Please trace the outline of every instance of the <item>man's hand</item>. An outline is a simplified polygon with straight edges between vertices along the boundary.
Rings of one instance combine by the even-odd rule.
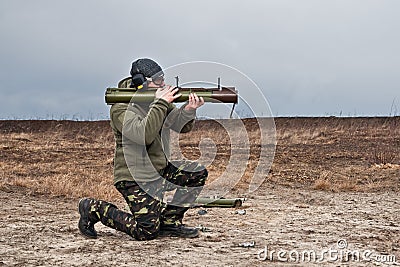
[[[181,94],[175,94],[178,92],[179,88],[169,86],[168,84],[167,86],[157,89],[156,93],[155,94],[155,98],[159,98],[163,99],[169,103],[172,103],[173,101],[181,96]]]
[[[189,96],[189,101],[187,105],[186,105],[184,109],[188,111],[193,110],[195,110],[204,104],[204,100],[203,97],[198,98],[197,94],[193,93],[190,93]]]

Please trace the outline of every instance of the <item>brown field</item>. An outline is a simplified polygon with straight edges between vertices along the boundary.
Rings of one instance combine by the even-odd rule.
[[[115,202],[119,207],[124,208],[123,200],[112,185],[112,170],[114,145],[112,133],[108,121],[88,122],[60,121],[0,121],[0,175],[0,198],[5,211],[0,219],[0,266],[141,266],[255,266],[269,264],[257,259],[257,253],[266,246],[271,249],[288,251],[317,250],[335,248],[337,239],[346,239],[349,249],[370,250],[375,254],[394,255],[398,261],[390,265],[399,265],[400,257],[400,138],[400,117],[376,118],[279,118],[275,119],[277,134],[277,144],[273,165],[262,186],[250,195],[245,192],[257,164],[260,144],[255,120],[249,119],[244,121],[251,140],[251,156],[242,179],[230,194],[239,197],[247,196],[247,200],[242,208],[246,210],[246,215],[238,215],[234,209],[208,209],[208,214],[201,216],[197,214],[198,208],[188,211],[187,224],[202,225],[212,230],[193,240],[167,238],[143,242],[134,241],[127,236],[96,224],[100,237],[96,240],[88,240],[79,235],[76,225],[79,216],[76,210],[77,201],[80,197],[89,196]],[[217,158],[208,168],[211,181],[220,175],[229,159],[230,146],[222,129],[211,121],[198,121],[194,130],[180,138],[181,149],[186,157],[196,160],[200,154],[198,147],[200,139],[206,137],[214,138],[217,145]],[[323,262],[327,265],[375,266],[386,265],[375,260],[360,262],[354,260],[349,262]],[[241,243],[255,241],[255,246],[248,248],[240,247]],[[290,265],[294,262],[277,261],[275,256],[274,265]],[[306,266],[312,263],[297,263]]]

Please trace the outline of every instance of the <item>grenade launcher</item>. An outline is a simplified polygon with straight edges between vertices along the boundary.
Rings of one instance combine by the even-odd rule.
[[[220,78],[218,78],[218,88],[188,88],[179,86],[179,78],[180,77],[176,76],[176,88],[179,88],[178,94],[179,93],[183,94],[173,102],[184,102],[188,101],[190,93],[196,93],[199,97],[203,97],[205,102],[224,103],[233,103],[234,105],[238,103],[238,96],[237,92],[234,87],[221,87],[220,82]],[[153,90],[140,91],[135,88],[107,88],[105,94],[105,102],[110,105],[117,103],[127,103],[134,102],[138,103],[145,102],[153,102],[155,95],[155,91]]]
[[[237,92],[234,87],[206,88],[188,88],[178,87],[179,89],[178,93],[183,94],[173,102],[184,102],[188,100],[190,93],[196,93],[199,97],[203,97],[205,102],[224,103],[232,103],[236,104],[238,101],[238,97]],[[155,91],[153,90],[141,91],[134,88],[107,88],[105,95],[105,102],[110,105],[117,103],[127,103],[134,102],[138,103],[143,102],[153,102],[155,95]]]

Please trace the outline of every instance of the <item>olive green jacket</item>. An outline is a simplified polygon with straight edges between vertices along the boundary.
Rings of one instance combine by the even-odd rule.
[[[183,106],[179,109],[172,104],[162,99],[156,99],[149,104],[133,104],[119,103],[112,105],[110,112],[111,126],[114,134],[116,145],[114,159],[114,184],[123,181],[133,181],[142,182],[153,181],[159,178],[161,172],[165,168],[170,157],[170,130],[183,133],[188,132],[193,128],[196,111],[186,111]],[[121,83],[118,87],[130,87]]]

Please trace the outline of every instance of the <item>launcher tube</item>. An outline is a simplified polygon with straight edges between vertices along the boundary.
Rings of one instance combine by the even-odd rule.
[[[188,101],[190,93],[196,93],[199,97],[203,97],[205,102],[222,103],[238,103],[238,96],[237,92],[234,87],[223,87],[219,88],[179,88],[178,93],[183,94],[173,102],[184,102]],[[107,88],[105,95],[105,102],[110,105],[117,103],[124,103],[137,102],[135,103],[151,102],[154,100],[155,94],[155,90],[149,91],[142,91],[131,88]]]
[[[198,198],[195,200],[195,204],[205,207],[228,207],[226,208],[238,207],[242,206],[242,201],[240,198],[232,199],[220,199],[202,198]]]

